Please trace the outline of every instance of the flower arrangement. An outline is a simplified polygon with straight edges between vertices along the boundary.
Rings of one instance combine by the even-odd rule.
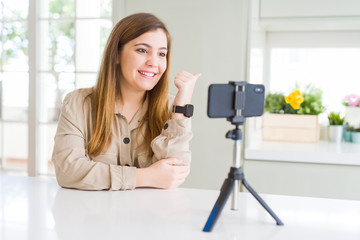
[[[328,115],[329,125],[343,126],[341,125],[343,125],[345,121],[345,117],[341,117],[340,114],[341,113],[332,112]]]
[[[322,91],[309,85],[302,92],[297,88],[292,92],[289,95],[285,96],[281,93],[271,93],[266,96],[265,101],[265,110],[271,113],[301,114],[317,115],[325,111],[325,108],[322,104]]]
[[[351,95],[347,95],[343,100],[343,102],[342,100],[343,105],[353,107],[360,107],[360,96],[355,94],[349,94]]]

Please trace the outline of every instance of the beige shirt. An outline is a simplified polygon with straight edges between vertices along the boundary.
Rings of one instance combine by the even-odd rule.
[[[139,125],[148,108],[148,100],[143,105],[137,112],[129,124],[125,117],[115,110],[115,124],[113,127],[113,134],[111,143],[109,148],[98,156],[93,158],[88,155],[86,151],[85,145],[89,140],[93,130],[91,97],[89,97],[92,93],[92,88],[86,89],[79,89],[68,94],[64,100],[56,134],[52,160],[55,166],[56,177],[60,186],[64,187],[88,190],[100,190],[107,189],[111,190],[134,189],[136,186],[136,168],[144,168],[161,159],[173,157],[182,160],[185,164],[189,164],[191,160],[191,156],[189,148],[189,142],[192,137],[190,118],[182,119],[170,119],[166,122],[160,135],[151,141],[151,147],[154,153],[154,156],[149,156],[145,146],[138,146],[141,142],[141,136],[138,132],[142,133],[146,131],[148,126],[145,122],[141,128]],[[169,97],[169,103],[174,98]]]

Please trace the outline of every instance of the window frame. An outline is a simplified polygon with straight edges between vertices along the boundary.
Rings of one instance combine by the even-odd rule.
[[[40,1],[34,0],[29,0],[28,24],[29,52],[29,95],[28,118],[28,148],[27,171],[27,176],[33,176],[44,175],[39,173],[40,162],[41,160],[41,151],[40,126],[42,123],[39,118],[40,110],[39,112],[40,106],[39,101],[40,95],[39,86],[40,82],[39,75],[40,71],[39,62],[39,45],[37,39],[39,35],[39,27],[40,23],[39,19],[40,11]],[[112,7],[111,20],[113,25],[120,19],[125,16],[125,0],[112,0]],[[75,7],[76,5],[76,0],[75,0]],[[7,170],[6,168],[1,170]]]

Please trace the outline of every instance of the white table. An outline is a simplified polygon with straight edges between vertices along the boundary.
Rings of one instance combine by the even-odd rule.
[[[98,239],[102,240],[111,239],[164,239],[168,240],[179,239],[217,239],[222,240],[229,239],[233,240],[238,239],[328,239],[360,239],[360,201],[354,201],[270,195],[261,195],[264,199],[286,225],[278,227],[275,222],[249,193],[239,193],[239,211],[230,210],[230,197],[212,233],[203,233],[202,229],[218,196],[219,191],[210,190],[188,189],[159,190],[155,189],[138,189],[130,191],[83,191],[59,188],[54,178],[36,178],[0,175],[0,239],[6,240],[13,239],[19,240],[24,239],[33,240],[70,239]]]

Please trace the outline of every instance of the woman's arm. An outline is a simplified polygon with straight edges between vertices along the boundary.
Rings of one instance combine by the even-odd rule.
[[[137,174],[136,183],[136,187],[150,187],[165,188],[165,189],[169,188],[173,188],[177,187],[182,184],[189,173],[190,169],[190,165],[182,165],[182,161],[175,158],[171,158],[167,159],[163,159],[154,163],[150,167],[144,168],[140,168],[136,169],[136,176]]]
[[[85,145],[85,133],[87,120],[85,114],[90,109],[83,109],[84,105],[84,97],[78,96],[80,92],[76,92],[70,94],[65,98],[60,119],[59,119],[52,159],[55,165],[56,177],[59,185],[63,187],[80,189],[85,190],[99,190],[108,189],[112,190],[127,189],[131,189],[135,188],[136,182],[136,167],[125,167],[92,161],[86,154]]]
[[[191,126],[191,120],[182,114],[176,113],[172,113],[171,118],[166,122],[160,135],[152,141],[151,146],[154,153],[152,162],[155,162],[149,168],[137,169],[137,179],[136,183],[137,187],[144,186],[151,186],[163,188],[171,188],[176,187],[183,183],[189,173],[190,169],[191,153],[189,149],[189,142],[192,137]],[[200,74],[192,74],[181,70],[175,77],[175,85],[178,89],[178,93],[175,97],[173,104],[181,106],[191,103],[191,99],[196,81]]]

